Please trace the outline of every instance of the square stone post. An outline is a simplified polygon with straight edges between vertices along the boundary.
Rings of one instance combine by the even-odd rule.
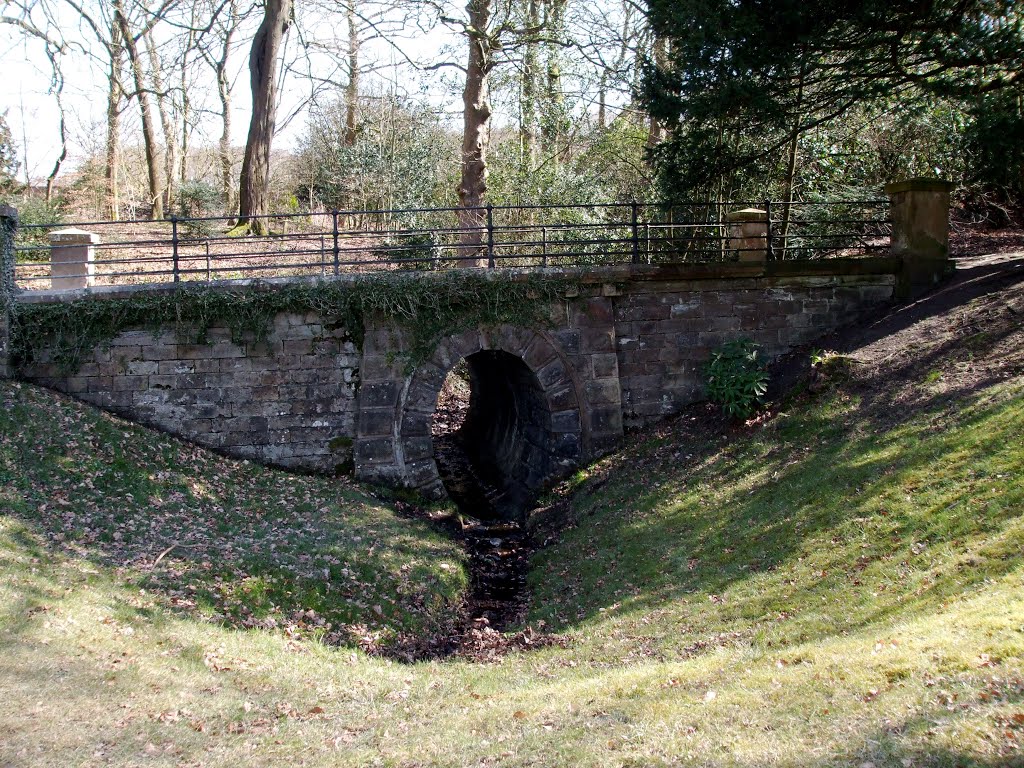
[[[53,231],[50,235],[51,273],[51,287],[55,290],[65,290],[89,287],[93,284],[95,251],[95,245],[100,244],[100,238],[96,234],[75,228]]]
[[[10,377],[11,371],[9,362],[11,317],[13,312],[15,287],[14,278],[15,254],[15,238],[18,220],[18,214],[15,208],[5,205],[0,205],[0,379]]]
[[[949,219],[950,193],[955,185],[944,180],[929,178],[913,178],[885,185],[885,192],[890,197],[892,226],[891,251],[893,255],[903,257],[903,267],[898,292],[901,297],[910,297],[922,293],[939,282],[952,271],[953,265],[949,258]]]
[[[768,215],[766,211],[753,208],[748,208],[727,213],[725,218],[728,223],[728,235],[727,250],[738,252],[738,258],[741,263],[764,263],[767,259],[768,233]]]

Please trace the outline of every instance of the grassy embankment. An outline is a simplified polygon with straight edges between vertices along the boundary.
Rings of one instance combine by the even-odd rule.
[[[531,622],[565,634],[569,646],[507,656],[501,664],[483,665],[456,660],[403,665],[369,656],[354,647],[360,636],[443,627],[465,584],[457,551],[417,522],[400,519],[356,489],[219,459],[23,385],[0,384],[0,688],[0,765],[586,765],[895,766],[1024,764],[1024,383],[1019,376],[943,397],[941,372],[906,384],[920,395],[910,407],[882,407],[839,385],[731,438],[695,435],[686,419],[652,434],[579,476],[561,538],[537,556]],[[333,648],[317,640],[333,632],[351,647]]]

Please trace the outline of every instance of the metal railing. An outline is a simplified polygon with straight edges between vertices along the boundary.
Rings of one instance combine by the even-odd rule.
[[[742,201],[673,205],[633,203],[580,205],[487,206],[476,208],[446,208],[298,213],[262,217],[268,235],[236,237],[228,234],[234,221],[226,217],[174,218],[162,221],[95,221],[18,227],[14,281],[21,289],[45,289],[64,285],[50,268],[54,249],[75,246],[51,246],[50,235],[57,230],[80,229],[96,236],[89,255],[87,285],[117,285],[302,276],[323,276],[403,270],[432,270],[463,267],[492,268],[582,267],[621,264],[700,263],[736,260],[853,257],[889,248],[888,200],[764,202]],[[754,207],[766,213],[762,236],[743,239],[730,229],[729,212]]]

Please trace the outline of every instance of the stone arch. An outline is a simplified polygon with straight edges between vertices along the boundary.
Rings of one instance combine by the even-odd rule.
[[[509,493],[526,497],[548,479],[565,475],[588,455],[590,438],[580,386],[573,367],[550,336],[541,332],[504,326],[490,330],[472,330],[446,339],[439,344],[430,359],[414,370],[399,400],[396,450],[406,484],[435,499],[447,496],[435,459],[431,425],[438,396],[448,373],[461,360],[466,359],[480,399],[493,398],[493,403],[480,402],[477,409],[492,408],[489,419],[478,427],[482,445],[492,445],[496,462],[519,466],[518,470],[506,465],[510,482]],[[473,420],[474,408],[472,400],[467,425]],[[508,397],[497,398],[503,387]]]

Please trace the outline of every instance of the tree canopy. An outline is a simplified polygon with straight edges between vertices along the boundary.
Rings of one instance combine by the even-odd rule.
[[[988,93],[1016,90],[1024,83],[1024,15],[1012,0],[876,0],[851,4],[826,0],[649,0],[650,23],[655,32],[671,42],[661,67],[649,61],[643,81],[641,100],[656,118],[675,129],[660,154],[674,187],[696,187],[791,145],[800,134],[867,103],[882,99],[912,100],[920,97],[975,100]],[[682,167],[704,157],[701,169]]]

